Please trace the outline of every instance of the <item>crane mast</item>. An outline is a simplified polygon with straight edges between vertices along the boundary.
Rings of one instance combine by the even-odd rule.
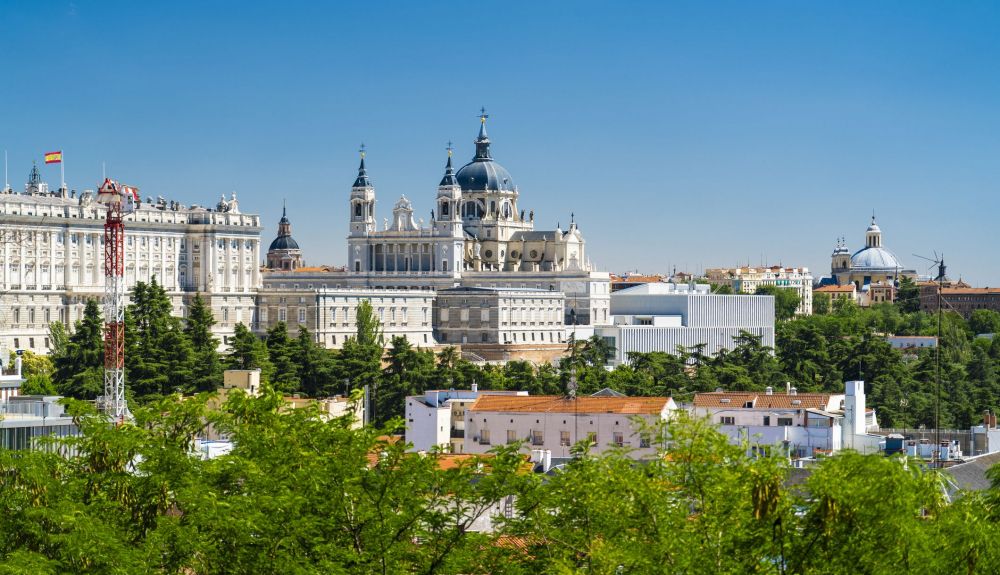
[[[104,335],[104,393],[101,404],[103,411],[111,418],[118,422],[123,422],[131,416],[127,406],[125,395],[124,349],[125,329],[124,317],[126,292],[124,271],[125,257],[125,230],[123,215],[134,211],[138,204],[138,190],[106,178],[98,194],[98,202],[106,206],[106,218],[104,226],[104,252],[105,290],[103,300],[103,311],[105,320]]]

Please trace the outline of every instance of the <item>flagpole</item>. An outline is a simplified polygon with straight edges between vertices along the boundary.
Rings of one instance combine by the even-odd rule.
[[[60,158],[61,182],[62,180],[61,189],[64,196],[68,195],[68,191],[66,188],[65,176],[64,167],[65,166],[64,153],[61,153]]]

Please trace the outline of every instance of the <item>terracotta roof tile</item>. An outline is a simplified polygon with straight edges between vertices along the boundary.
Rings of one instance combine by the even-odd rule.
[[[831,285],[822,286],[813,290],[814,293],[837,293],[852,292],[856,291],[856,287],[852,284],[843,286]]]
[[[816,393],[778,394],[767,395],[763,393],[753,392],[712,392],[696,394],[694,398],[695,407],[742,408],[748,402],[753,402],[754,409],[826,409],[831,398],[831,394]]]
[[[517,396],[481,395],[470,409],[474,411],[492,411],[525,413],[530,412],[581,413],[651,414],[660,414],[671,401],[668,397],[578,397],[575,401],[562,396]]]

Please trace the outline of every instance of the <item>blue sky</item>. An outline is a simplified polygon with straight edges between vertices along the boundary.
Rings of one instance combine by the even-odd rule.
[[[889,246],[908,267],[927,268],[913,253],[945,252],[950,274],[979,285],[1000,286],[998,183],[1000,179],[1000,4],[984,2],[647,2],[340,2],[30,2],[0,0],[0,148],[8,150],[12,185],[20,189],[33,161],[50,149],[64,149],[69,187],[93,188],[106,161],[111,176],[183,203],[214,204],[221,193],[237,192],[242,209],[263,215],[266,242],[274,235],[283,198],[308,263],[344,263],[348,193],[356,171],[358,144],[365,142],[381,220],[401,193],[428,219],[450,139],[460,160],[471,159],[479,106],[487,106],[494,157],[508,169],[521,190],[521,208],[535,210],[537,227],[550,229],[575,213],[593,262],[602,270],[660,272],[749,263],[804,265],[823,275],[838,235],[856,250],[874,209]],[[49,167],[46,179],[58,182],[58,170]]]

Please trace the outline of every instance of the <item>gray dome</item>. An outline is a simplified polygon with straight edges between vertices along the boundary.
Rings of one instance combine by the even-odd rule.
[[[300,249],[296,241],[290,236],[279,236],[273,240],[269,247],[269,251],[274,250],[296,250]]]
[[[508,171],[490,158],[477,158],[459,169],[455,176],[463,191],[514,191],[514,183]]]
[[[455,176],[463,191],[508,191],[513,192],[515,188],[513,181],[508,171],[492,159],[490,151],[490,141],[486,132],[485,123],[487,115],[482,115],[479,135],[475,141],[476,153],[473,160],[458,170]]]
[[[885,248],[877,247],[867,247],[860,250],[853,255],[851,259],[851,267],[855,270],[888,271],[894,271],[902,267],[895,255]]]

